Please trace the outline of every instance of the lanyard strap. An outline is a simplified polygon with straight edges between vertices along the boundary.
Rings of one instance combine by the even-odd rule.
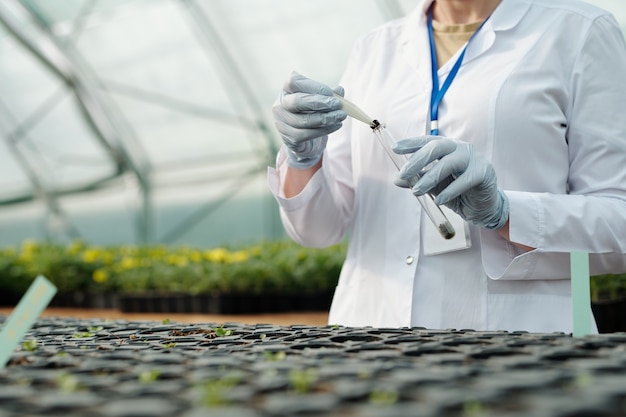
[[[483,26],[489,17],[484,21],[470,37],[440,89],[439,82],[437,61],[432,22],[432,4],[428,13],[428,29],[430,46],[432,81],[432,88],[430,104],[430,110],[431,124],[430,135],[439,135],[438,122],[438,114],[439,106],[443,98],[459,70],[469,43]]]

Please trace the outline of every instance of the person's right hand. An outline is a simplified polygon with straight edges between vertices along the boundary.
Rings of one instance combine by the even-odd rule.
[[[328,134],[339,129],[347,115],[341,108],[341,102],[332,95],[334,91],[343,97],[344,91],[342,87],[337,87],[333,91],[330,87],[294,72],[285,83],[279,97],[273,105],[273,113],[276,127],[282,138],[287,148],[287,164],[293,168],[302,169],[310,168],[319,162],[326,146]]]

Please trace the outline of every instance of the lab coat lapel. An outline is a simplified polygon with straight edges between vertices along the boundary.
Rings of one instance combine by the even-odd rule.
[[[407,17],[407,20],[401,36],[400,43],[407,60],[407,64],[413,69],[425,89],[432,89],[432,81],[426,13],[433,0],[422,0]],[[488,51],[494,43],[497,32],[510,29],[517,25],[529,9],[533,0],[503,0],[493,13],[489,20],[472,41],[472,45],[467,49],[463,64],[467,64]],[[439,73],[440,78],[447,74],[458,56],[459,52],[450,61],[440,68]]]
[[[406,58],[408,64],[416,73],[417,77],[421,82],[424,89],[430,90],[432,86],[430,63],[428,32],[426,20],[426,12],[433,0],[422,0],[408,16],[400,39],[400,46]]]
[[[464,57],[463,64],[467,64],[487,52],[494,44],[496,37],[496,32],[510,29],[517,25],[530,7],[532,0],[503,0],[492,14],[489,19],[474,37],[468,46]],[[444,73],[449,72],[453,63],[461,52],[459,51],[440,71],[440,76]]]

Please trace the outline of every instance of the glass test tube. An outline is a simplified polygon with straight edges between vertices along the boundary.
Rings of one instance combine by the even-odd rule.
[[[440,208],[434,201],[433,196],[429,193],[416,197],[427,215],[434,224],[443,238],[450,239],[455,236],[455,231],[452,225]],[[398,170],[401,169],[408,159],[406,155],[396,154],[392,149],[392,145],[396,142],[384,125],[374,120],[370,126],[379,142]],[[418,181],[419,175],[407,181],[411,187]]]

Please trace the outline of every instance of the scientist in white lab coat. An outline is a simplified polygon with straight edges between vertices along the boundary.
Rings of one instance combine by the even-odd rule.
[[[329,323],[349,326],[453,328],[542,332],[572,332],[569,255],[571,251],[590,252],[591,274],[618,273],[626,270],[626,53],[623,35],[612,14],[578,0],[422,0],[412,14],[367,33],[356,44],[337,91],[381,123],[399,140],[393,150],[409,155],[409,161],[400,172],[393,166],[367,124],[348,118],[330,87],[295,73],[287,80],[273,109],[277,129],[284,141],[275,168],[269,168],[269,185],[279,204],[282,221],[291,238],[305,246],[322,247],[339,242],[348,235],[348,251],[330,311]],[[440,250],[442,238],[428,231],[432,226],[413,194],[434,193],[459,226],[452,247]],[[439,160],[410,191],[405,188],[407,180],[435,159]]]

